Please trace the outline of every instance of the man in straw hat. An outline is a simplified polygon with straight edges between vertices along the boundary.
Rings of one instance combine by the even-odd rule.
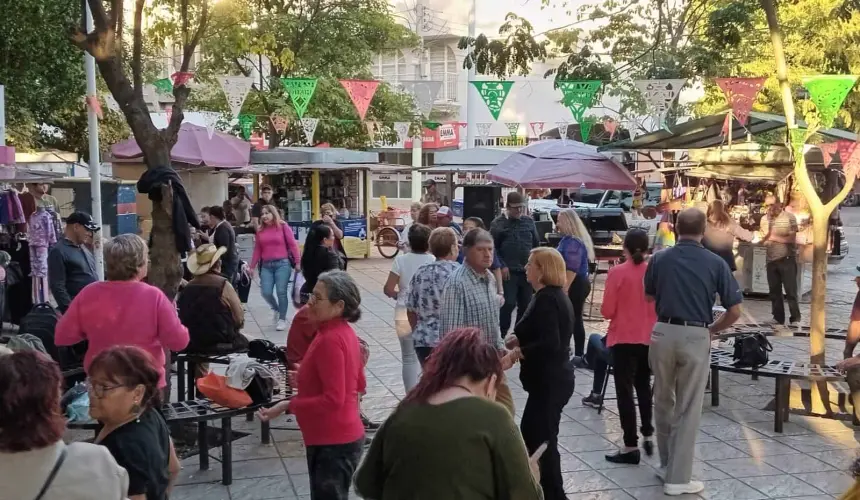
[[[190,340],[186,352],[198,354],[224,354],[247,350],[249,340],[239,332],[244,324],[244,311],[238,295],[229,280],[221,275],[221,256],[228,250],[224,247],[217,247],[212,244],[205,244],[198,247],[188,255],[187,267],[194,277],[181,292],[177,300],[178,311],[181,322],[188,328]]]

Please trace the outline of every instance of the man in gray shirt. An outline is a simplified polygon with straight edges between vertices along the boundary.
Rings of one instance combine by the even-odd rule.
[[[691,480],[695,444],[701,416],[704,393],[709,374],[711,336],[730,326],[740,317],[742,298],[738,285],[725,260],[701,246],[706,224],[705,213],[695,208],[682,211],[677,218],[678,243],[673,247],[656,253],[651,257],[644,279],[645,295],[655,303],[658,320],[652,333],[649,360],[654,376],[654,411],[661,466],[666,468],[664,479],[664,493],[668,495],[696,494],[704,489],[703,483]],[[717,294],[726,312],[713,323],[714,299]]]
[[[50,290],[61,312],[65,313],[74,297],[86,286],[98,280],[94,257],[90,251],[84,244],[100,227],[96,225],[89,214],[82,212],[74,212],[66,220],[66,225],[63,238],[51,249],[48,255],[48,278]]]
[[[800,322],[801,316],[798,302],[796,237],[798,229],[797,219],[793,214],[784,210],[781,203],[771,197],[767,215],[761,219],[761,230],[764,235],[764,243],[766,247],[766,272],[769,289],[769,294],[772,305],[772,314],[775,324],[785,325],[785,310],[783,298],[783,288],[785,292],[785,299],[789,305],[789,322],[793,324]]]

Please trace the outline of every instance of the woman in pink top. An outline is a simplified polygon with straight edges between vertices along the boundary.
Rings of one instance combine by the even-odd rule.
[[[290,299],[288,287],[292,271],[296,269],[301,257],[298,248],[292,229],[282,221],[277,208],[272,205],[264,205],[261,209],[261,225],[256,234],[254,251],[250,265],[251,272],[255,273],[259,264],[261,291],[262,295],[273,311],[274,315],[273,321],[276,325],[276,331],[282,331],[286,329],[286,316]]]
[[[643,447],[648,457],[653,454],[652,396],[650,383],[649,350],[651,332],[657,321],[654,303],[646,300],[644,289],[644,277],[647,267],[645,260],[649,244],[648,233],[639,229],[632,229],[626,233],[623,248],[625,262],[612,268],[608,273],[601,313],[610,323],[606,336],[607,347],[611,349],[619,417],[623,431],[624,448],[614,455],[607,455],[606,460],[613,463],[639,464],[640,458],[633,391],[635,387],[639,405],[641,421],[641,430],[644,440]]]
[[[116,236],[104,244],[104,253],[106,281],[93,283],[85,287],[72,301],[67,311],[58,322],[55,335],[55,343],[59,346],[70,346],[82,341],[88,342],[83,368],[88,372],[91,361],[101,352],[112,346],[121,345],[137,346],[150,353],[155,360],[159,373],[159,388],[166,388],[165,369],[165,349],[179,351],[185,348],[189,341],[188,331],[181,323],[173,304],[161,290],[141,281],[147,275],[148,261],[148,249],[143,239],[133,233]]]

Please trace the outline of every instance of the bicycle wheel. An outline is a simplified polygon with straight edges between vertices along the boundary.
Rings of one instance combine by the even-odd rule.
[[[376,245],[379,252],[383,257],[391,259],[395,257],[399,252],[398,241],[399,243],[399,234],[393,227],[381,227],[376,234]]]

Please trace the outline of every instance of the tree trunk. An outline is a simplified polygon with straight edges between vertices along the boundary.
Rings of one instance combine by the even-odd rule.
[[[171,301],[175,298],[183,275],[182,264],[176,246],[176,240],[172,225],[172,210],[173,192],[170,186],[162,185],[162,203],[153,203],[150,255],[150,266],[147,281],[163,291]]]
[[[810,320],[810,363],[817,364],[825,364],[826,294],[827,266],[827,252],[829,212],[825,212],[827,207],[817,202],[814,207],[810,204],[813,232],[812,288],[811,293]],[[829,400],[829,392],[826,382],[811,383],[811,412],[817,414],[828,414],[832,412]]]

